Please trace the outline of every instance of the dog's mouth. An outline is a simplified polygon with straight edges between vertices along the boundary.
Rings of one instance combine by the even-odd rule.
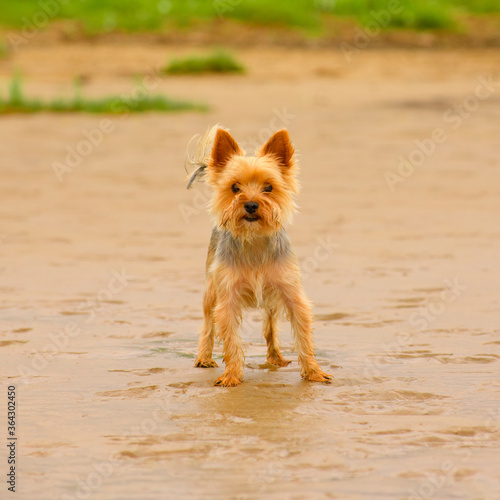
[[[258,218],[260,217],[253,215],[252,216],[248,215],[250,216],[245,216],[244,219],[249,222],[254,222],[260,219]]]

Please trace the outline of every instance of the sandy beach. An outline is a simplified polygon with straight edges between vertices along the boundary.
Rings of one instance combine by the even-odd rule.
[[[235,52],[249,70],[244,76],[162,77],[155,70],[170,57],[190,50],[158,45],[82,44],[31,46],[0,63],[0,88],[5,89],[15,68],[24,74],[27,94],[50,97],[70,92],[72,78],[81,76],[86,96],[132,92],[143,86],[172,97],[207,103],[209,112],[105,116],[66,114],[9,115],[0,117],[0,228],[1,276],[0,353],[2,386],[16,385],[18,421],[18,497],[1,490],[0,497],[45,500],[170,500],[229,499],[233,500],[414,499],[492,500],[500,498],[500,224],[500,71],[498,50],[366,50],[355,53],[349,63],[340,51],[272,48],[242,49]],[[248,153],[265,141],[273,131],[286,126],[299,153],[301,168],[300,210],[289,232],[303,271],[305,290],[314,303],[317,361],[335,378],[330,386],[301,381],[288,322],[281,322],[284,355],[294,363],[279,369],[266,364],[259,311],[248,312],[243,330],[246,353],[245,384],[229,390],[211,385],[223,370],[220,345],[214,352],[219,368],[202,370],[194,367],[202,309],[205,258],[212,224],[204,208],[209,194],[202,184],[190,192],[185,187],[184,157],[189,139],[217,122],[227,127]]]

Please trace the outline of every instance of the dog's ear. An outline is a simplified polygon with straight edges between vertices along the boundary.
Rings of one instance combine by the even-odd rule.
[[[210,159],[210,166],[214,168],[217,171],[221,171],[225,166],[231,157],[235,155],[242,155],[244,154],[230,133],[220,127],[216,133]]]
[[[291,143],[287,129],[283,129],[274,133],[262,147],[260,151],[260,156],[271,155],[278,160],[281,166],[287,168],[293,166],[293,161],[294,149]]]

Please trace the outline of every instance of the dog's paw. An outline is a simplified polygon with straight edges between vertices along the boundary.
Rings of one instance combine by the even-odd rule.
[[[230,375],[223,374],[222,376],[215,380],[214,385],[214,386],[227,387],[234,387],[241,384],[241,380],[237,377]]]
[[[202,359],[198,358],[195,362],[195,367],[207,368],[211,368],[216,367],[218,366],[216,362],[212,359]]]
[[[305,375],[303,375],[303,378],[308,381],[319,382],[327,384],[331,383],[333,377],[332,376],[327,374],[320,370],[316,370],[318,371],[312,371]]]
[[[282,357],[274,356],[268,356],[267,359],[267,363],[277,366],[281,367],[285,367],[289,365],[291,362],[291,360],[287,360]]]

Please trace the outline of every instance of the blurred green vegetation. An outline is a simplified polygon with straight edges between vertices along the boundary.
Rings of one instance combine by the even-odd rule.
[[[218,50],[207,55],[195,55],[171,60],[164,70],[164,73],[173,75],[180,74],[224,73],[245,73],[243,65],[236,60],[230,53]]]
[[[122,96],[111,96],[95,99],[87,98],[83,96],[79,79],[74,82],[74,95],[69,98],[59,98],[52,100],[45,100],[26,97],[23,90],[22,78],[17,74],[11,81],[6,97],[0,96],[0,114],[19,113],[33,113],[45,111],[50,112],[77,112],[111,114],[121,114],[147,112],[147,111],[168,112],[189,110],[206,111],[207,107],[203,105],[182,101],[174,101],[162,95],[154,95],[144,94],[137,98],[128,99]]]
[[[386,10],[391,1],[402,7],[400,12],[394,13],[383,27],[419,30],[446,29],[459,29],[459,16],[500,13],[500,0],[271,0],[73,0],[69,1],[55,0],[4,0],[0,13],[0,26],[19,28],[33,24],[38,27],[45,27],[44,16],[53,19],[75,19],[81,22],[87,34],[105,33],[118,30],[130,32],[161,31],[170,28],[197,26],[199,22],[225,18],[258,25],[300,28],[311,34],[322,34],[327,18],[338,17],[349,18],[363,25],[373,19],[372,13]]]
[[[0,39],[0,59],[8,57],[9,53],[9,49],[8,44],[4,41]]]

